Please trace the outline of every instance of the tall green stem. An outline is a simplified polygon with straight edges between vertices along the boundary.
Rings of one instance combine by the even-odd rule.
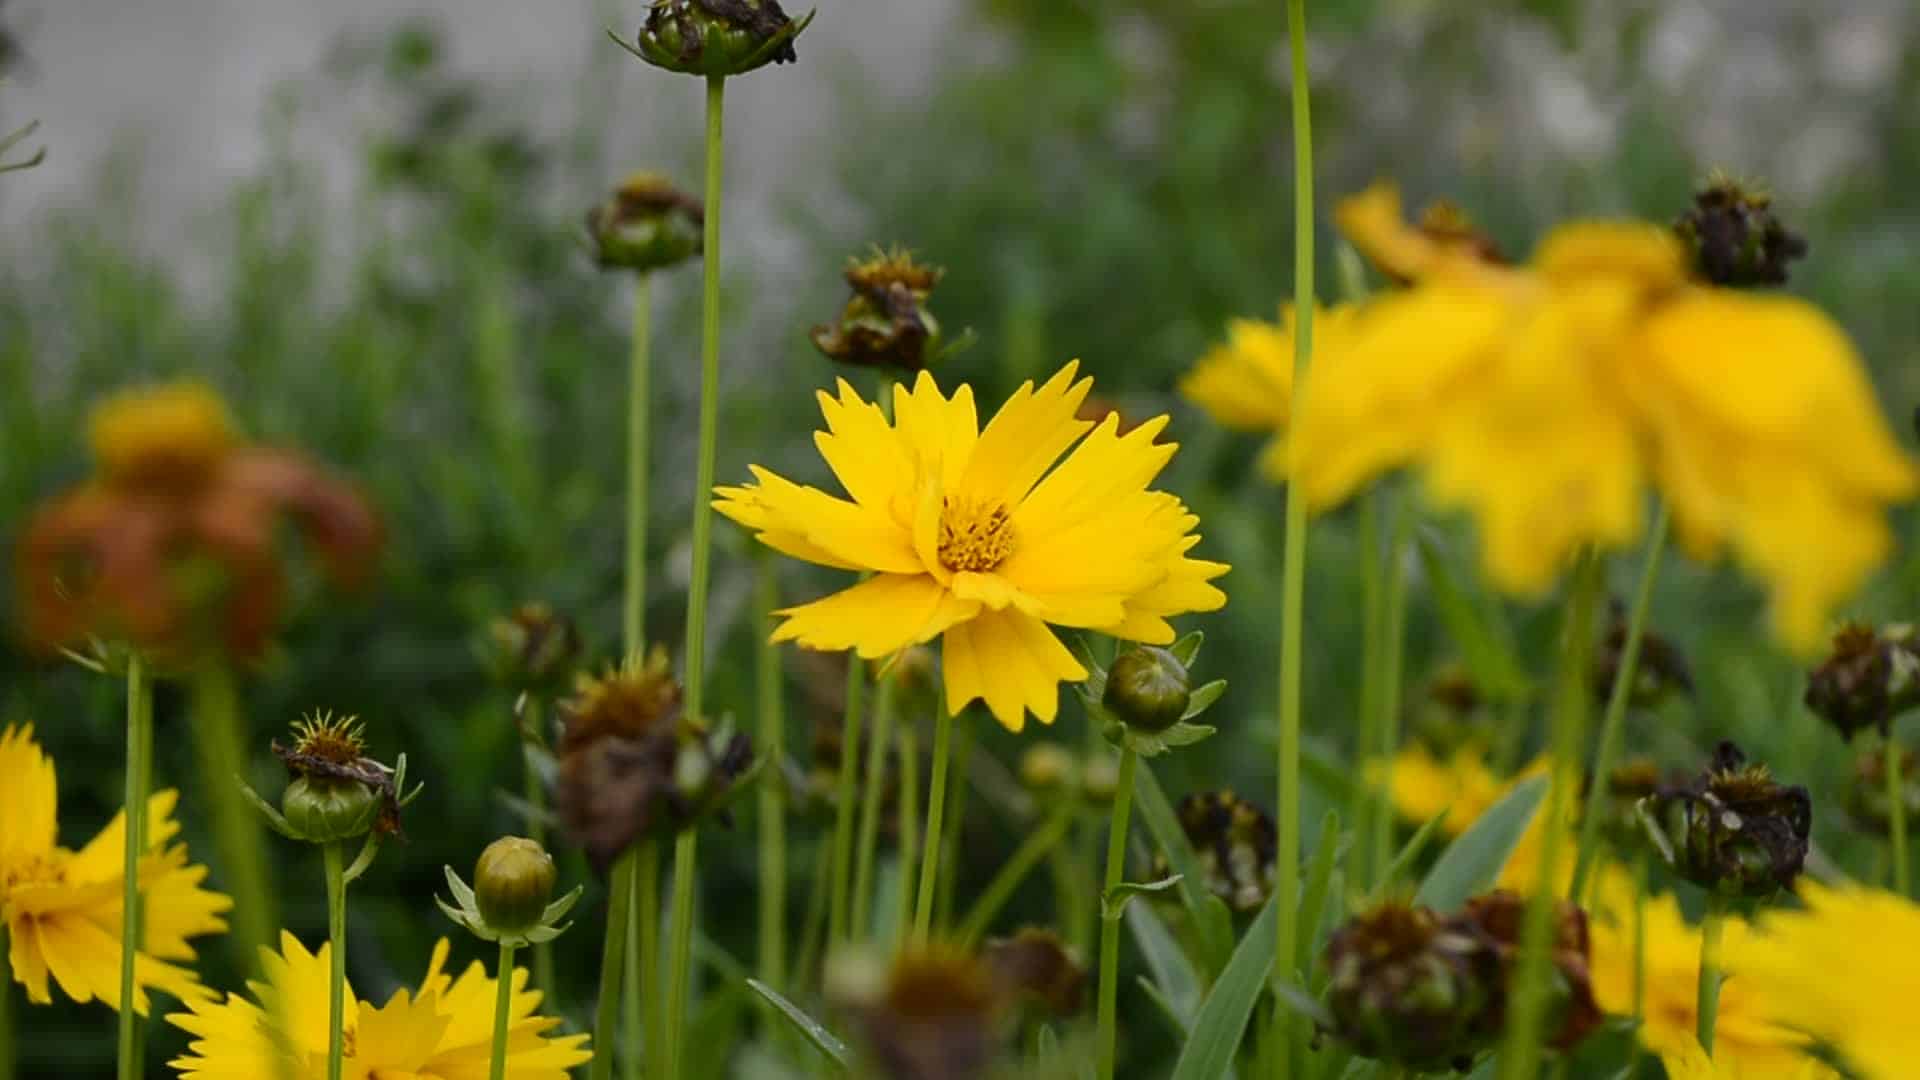
[[[1701,927],[1701,944],[1697,990],[1697,1034],[1700,1044],[1711,1058],[1714,1047],[1719,995],[1723,974],[1721,963],[1721,947],[1727,904],[1717,895],[1710,892]]]
[[[1275,974],[1282,977],[1292,970],[1297,952],[1300,836],[1301,677],[1305,579],[1306,507],[1300,485],[1289,483],[1286,491],[1279,674],[1278,790],[1277,889],[1282,900],[1277,909]],[[1290,56],[1295,188],[1294,227],[1294,380],[1297,410],[1312,352],[1313,317],[1316,295],[1314,280],[1314,196],[1310,93],[1306,51],[1305,0],[1287,0]],[[1277,1076],[1285,1078],[1293,1074],[1292,1010],[1274,1009],[1272,1033]]]
[[[1361,496],[1358,526],[1362,628],[1362,647],[1358,701],[1358,732],[1357,757],[1363,781],[1352,786],[1346,820],[1352,822],[1357,837],[1371,837],[1371,816],[1390,800],[1390,773],[1387,768],[1382,713],[1379,707],[1385,619],[1379,506],[1387,496],[1383,488],[1376,487]],[[1352,872],[1358,881],[1373,881],[1370,861],[1373,857],[1372,844],[1363,844],[1353,854]],[[1379,769],[1378,784],[1363,782],[1369,769]]]
[[[631,655],[644,647],[644,616],[646,596],[646,569],[650,392],[650,343],[651,275],[643,273],[636,278],[629,373],[627,482],[626,489],[626,538],[623,615],[623,647]],[[704,501],[704,494],[695,501]]]
[[[861,800],[857,850],[851,900],[850,931],[855,940],[863,938],[870,930],[873,877],[882,805],[887,751],[891,748],[894,713],[894,679],[889,675],[880,678],[876,686],[864,790]]]
[[[665,1033],[665,1068],[662,1074],[668,1080],[679,1080],[683,1063],[682,1053],[691,964],[691,946],[696,877],[697,834],[691,827],[679,833],[676,840],[671,925],[670,960],[671,967]]]
[[[638,846],[634,869],[636,875],[629,933],[636,937],[629,950],[634,967],[633,1001],[628,1003],[627,1029],[629,1033],[628,1060],[630,1069],[638,1070],[642,1059],[647,1063],[646,1076],[659,1076],[664,1066],[664,1041],[661,1030],[662,1011],[657,992],[660,963],[659,959],[661,842],[657,836],[650,836]],[[630,1044],[636,1013],[643,1033],[642,1046],[637,1049]]]
[[[640,849],[629,870],[633,877],[632,894],[623,952],[623,990],[621,998],[622,1074],[624,1080],[639,1080],[643,1074],[642,1055],[651,1052],[652,1043],[643,1036],[647,1014],[653,1012],[651,1001],[643,984],[647,970],[642,942],[649,903],[647,895],[648,859],[658,851],[651,837]]]
[[[1904,782],[1904,756],[1899,742],[1895,739],[1890,725],[1884,748],[1885,789],[1888,805],[1893,884],[1895,893],[1903,898],[1910,896],[1909,857]]]
[[[511,999],[513,976],[513,958],[516,946],[509,941],[503,941],[499,948],[499,958],[496,970],[497,991],[489,1063],[489,1080],[505,1080],[508,1052],[508,1035],[510,1027]]]
[[[1621,654],[1609,692],[1580,828],[1578,852],[1569,895],[1577,902],[1585,893],[1585,887],[1600,848],[1599,829],[1608,796],[1608,780],[1616,764],[1623,735],[1624,721],[1636,679],[1647,616],[1669,530],[1669,509],[1664,501],[1660,502],[1648,541],[1629,616]]]
[[[129,655],[126,676],[127,763],[125,771],[121,959],[120,965],[118,1035],[118,1075],[121,1080],[136,1080],[144,1074],[138,1038],[140,1023],[134,1004],[136,998],[135,961],[140,945],[143,902],[139,882],[139,868],[146,831],[147,775],[142,755],[150,751],[152,715],[152,692],[141,658],[135,653]]]
[[[865,663],[849,652],[838,775],[836,785],[835,824],[831,847],[828,940],[830,946],[848,941],[851,875],[854,843],[858,753],[862,737],[863,703],[865,688]]]
[[[779,603],[777,562],[765,556],[759,562],[756,585],[757,683],[757,737],[770,767],[757,792],[759,840],[759,906],[758,973],[761,981],[777,990],[784,990],[787,904],[785,726],[782,671],[779,651],[767,635]]]
[[[227,943],[240,970],[251,970],[260,948],[272,945],[277,922],[261,820],[245,800],[236,778],[249,770],[234,672],[216,661],[203,667],[196,677],[193,727],[201,773],[210,781],[214,818],[215,846],[221,860],[220,870],[235,903],[229,915],[233,928]]]
[[[329,842],[322,846],[327,896],[330,952],[327,1080],[340,1080],[343,1072],[344,1050],[344,999],[346,938],[345,933],[346,891],[343,850],[338,842]]]
[[[900,883],[894,920],[896,946],[906,940],[911,929],[915,898],[913,891],[907,887],[908,875],[912,874],[921,856],[919,807],[919,767],[917,731],[910,717],[908,722],[900,725],[897,735],[900,766],[897,818]]]
[[[1101,933],[1097,1014],[1097,1080],[1114,1080],[1116,1065],[1116,1034],[1120,912],[1109,901],[1123,877],[1137,757],[1131,748],[1123,745],[1109,831],[1103,891],[1101,897]]]
[[[936,708],[935,738],[931,764],[926,823],[915,910],[913,940],[924,943],[928,939],[939,868],[942,854],[943,819],[947,801],[946,788],[953,718],[946,708]]]
[[[993,919],[1034,867],[1055,849],[1072,824],[1074,804],[1070,799],[1062,799],[1039,829],[1028,834],[983,891],[960,923],[955,937],[962,946],[972,946],[989,927]]]
[[[630,923],[630,907],[634,893],[633,866],[639,855],[638,846],[623,852],[607,874],[609,892],[592,1042],[596,1050],[589,1064],[589,1080],[610,1080],[616,1055],[611,1049],[618,1041],[620,991],[625,970],[625,939]]]
[[[1378,698],[1382,783],[1375,788],[1377,801],[1371,820],[1373,830],[1371,864],[1375,887],[1383,886],[1393,858],[1392,827],[1395,817],[1391,794],[1390,770],[1386,767],[1398,746],[1400,738],[1408,599],[1407,582],[1403,564],[1415,515],[1410,492],[1401,491],[1393,499],[1391,532],[1385,555],[1385,576],[1383,591],[1383,641],[1379,675],[1381,682]]]
[[[1553,773],[1537,876],[1525,915],[1515,988],[1510,999],[1506,1037],[1500,1056],[1502,1080],[1534,1080],[1551,978],[1551,945],[1556,894],[1564,841],[1580,780],[1581,758],[1591,701],[1590,665],[1594,615],[1602,585],[1601,564],[1596,555],[1584,554],[1576,566],[1563,618],[1552,720]]]
[[[953,898],[959,879],[958,866],[962,850],[966,805],[969,797],[971,758],[977,737],[974,727],[962,725],[955,730],[951,770],[952,780],[948,785],[949,796],[945,820],[941,873],[935,910],[934,927],[946,926],[952,917]]]

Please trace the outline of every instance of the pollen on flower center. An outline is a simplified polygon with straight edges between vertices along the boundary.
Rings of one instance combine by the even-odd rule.
[[[982,572],[994,570],[1012,554],[1015,538],[1009,511],[1002,502],[949,496],[944,500],[937,543],[937,555],[942,565],[955,572]]]

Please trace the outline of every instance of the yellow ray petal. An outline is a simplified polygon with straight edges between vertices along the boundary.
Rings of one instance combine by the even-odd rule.
[[[1014,608],[1000,612],[984,611],[976,618],[949,628],[943,640],[943,666],[949,712],[957,713],[972,700],[983,699],[997,720],[1014,732],[1022,729],[1028,711],[1047,724],[1057,716],[1060,681],[1084,679],[1088,673],[1042,621]]]
[[[0,792],[0,873],[17,860],[41,857],[51,852],[57,841],[57,783],[53,764],[34,739],[32,726],[10,726],[0,733],[0,774],[6,781]]]
[[[1193,368],[1181,377],[1177,387],[1182,396],[1205,410],[1216,422],[1233,429],[1249,431],[1275,431],[1285,426],[1291,407],[1292,373],[1292,337],[1282,326],[1256,320],[1238,319],[1229,322],[1227,340],[1201,356]]]
[[[885,656],[939,634],[955,622],[971,617],[980,607],[979,601],[961,600],[927,575],[882,574],[822,599],[777,612],[786,619],[771,635],[774,642],[795,641],[806,647],[826,651],[855,649],[861,657],[871,659]]]
[[[981,433],[964,474],[957,481],[958,489],[1011,506],[1020,502],[1061,455],[1093,425],[1074,417],[1093,386],[1091,377],[1077,380],[1078,360],[1071,361],[1036,391],[1031,381],[1024,383],[1005,403]]]

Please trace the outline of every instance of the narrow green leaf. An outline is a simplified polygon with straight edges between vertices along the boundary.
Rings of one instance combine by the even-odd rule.
[[[1170,1080],[1218,1080],[1230,1069],[1260,994],[1265,990],[1275,957],[1279,896],[1271,898],[1233,952],[1223,972],[1197,1013],[1191,1037],[1185,1042]]]
[[[825,1057],[844,1071],[850,1068],[850,1055],[846,1044],[803,1010],[773,989],[757,979],[749,978],[745,984],[770,1004],[786,1019]]]
[[[1201,1001],[1201,984],[1192,962],[1152,905],[1140,904],[1127,907],[1125,918],[1152,977],[1152,982],[1178,1020],[1183,1033],[1190,1025]]]
[[[1441,912],[1456,909],[1472,896],[1487,889],[1498,876],[1533,817],[1549,786],[1547,777],[1535,777],[1519,785],[1486,812],[1447,849],[1423,881],[1414,899]]]
[[[1195,719],[1213,705],[1224,693],[1227,688],[1227,681],[1223,679],[1216,679],[1192,690],[1189,697],[1189,703],[1181,718],[1183,721]]]
[[[1104,919],[1118,919],[1125,910],[1130,900],[1137,896],[1163,893],[1174,889],[1182,880],[1180,875],[1176,874],[1155,881],[1142,883],[1120,882],[1102,894],[1102,913]]]
[[[1215,899],[1205,885],[1205,877],[1189,840],[1164,792],[1150,768],[1143,765],[1136,770],[1135,807],[1160,850],[1165,854],[1171,871],[1181,878],[1180,894],[1186,907],[1193,915],[1201,942],[1203,967],[1208,974],[1220,971],[1234,947],[1231,917],[1222,904],[1207,902]]]
[[[1192,1018],[1190,1013],[1183,1015],[1179,1008],[1150,980],[1144,976],[1135,976],[1140,989],[1165,1017],[1176,1036],[1183,1040],[1190,1035]],[[1131,910],[1140,910],[1142,906],[1136,904]]]
[[[1330,1028],[1334,1022],[1331,1013],[1315,996],[1290,980],[1276,980],[1272,987],[1277,999],[1296,1015],[1308,1020],[1323,1028]]]
[[[1295,963],[1299,971],[1311,970],[1311,960],[1317,947],[1317,933],[1340,848],[1339,819],[1337,812],[1329,809],[1324,816],[1317,845],[1308,868],[1301,895],[1299,925],[1301,929]]]
[[[1391,893],[1394,884],[1419,856],[1449,815],[1449,809],[1440,812],[1423,825],[1409,840],[1392,861],[1381,881],[1380,890]]]
[[[1457,581],[1444,553],[1431,535],[1423,533],[1417,539],[1422,564],[1435,605],[1478,688],[1495,701],[1515,701],[1529,693],[1529,681],[1513,650],[1505,625],[1496,626],[1497,617],[1476,606]]]
[[[1329,801],[1344,805],[1350,803],[1356,779],[1349,767],[1311,739],[1302,744],[1301,762],[1304,779],[1322,792]]]
[[[1168,647],[1168,651],[1184,666],[1190,668],[1196,659],[1204,641],[1204,632],[1195,629],[1184,635]]]

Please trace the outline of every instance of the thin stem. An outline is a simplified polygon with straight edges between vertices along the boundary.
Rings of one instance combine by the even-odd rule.
[[[330,952],[327,1080],[340,1080],[343,1071],[344,1051],[344,1002],[346,941],[345,932],[346,893],[343,850],[339,842],[328,842],[322,848],[327,892]]]
[[[1048,863],[1054,886],[1054,906],[1067,942],[1082,955],[1087,955],[1094,944],[1092,937],[1094,905],[1085,898],[1085,886],[1090,873],[1078,851],[1081,846],[1079,830],[1069,827],[1065,843],[1054,851]]]
[[[813,868],[812,882],[801,924],[801,938],[794,965],[790,970],[795,984],[804,984],[816,970],[828,926],[828,905],[831,886],[831,852],[825,843],[818,845]]]
[[[697,834],[693,828],[680,831],[676,839],[669,961],[671,970],[664,1037],[665,1045],[665,1068],[661,1075],[667,1080],[678,1080],[683,1062],[682,1047],[690,977],[693,910],[697,869]]]
[[[1709,894],[1701,929],[1701,946],[1697,990],[1697,1034],[1700,1044],[1711,1058],[1713,1052],[1720,988],[1722,980],[1721,948],[1726,909],[1726,902],[1715,894]]]
[[[589,1064],[589,1080],[611,1080],[615,1055],[609,1048],[617,1044],[620,990],[624,973],[625,939],[630,921],[629,911],[633,895],[632,865],[638,854],[638,848],[628,848],[614,863],[607,876],[609,892],[592,1042],[597,1049]]]
[[[261,821],[246,801],[235,777],[246,772],[249,759],[244,747],[237,688],[232,670],[217,662],[206,665],[196,676],[193,728],[201,773],[210,780],[214,817],[215,846],[234,902],[229,918],[234,928],[227,942],[240,969],[249,971],[258,957],[258,949],[271,945],[277,920]]]
[[[850,932],[855,939],[864,938],[870,929],[873,875],[881,814],[887,752],[891,748],[894,713],[894,679],[887,675],[877,683],[874,698],[873,718],[863,795],[861,801],[856,860],[851,899]]]
[[[920,857],[919,768],[917,730],[910,719],[897,730],[900,776],[897,816],[900,885],[897,891],[897,909],[894,920],[895,946],[905,941],[912,925],[914,894],[906,885],[908,875],[913,873]]]
[[[946,708],[937,708],[934,746],[931,764],[926,823],[914,919],[913,940],[925,943],[929,935],[935,891],[942,851],[943,819],[946,807],[946,788],[953,718]]]
[[[1298,948],[1298,906],[1293,899],[1299,895],[1300,813],[1301,678],[1305,580],[1306,506],[1300,485],[1289,483],[1286,491],[1279,674],[1277,881],[1276,888],[1284,901],[1277,906],[1275,974],[1282,977],[1292,971]],[[1290,55],[1295,194],[1294,221],[1294,408],[1298,410],[1312,351],[1313,314],[1316,297],[1314,278],[1314,196],[1310,96],[1306,51],[1305,0],[1287,0]],[[1274,1009],[1272,1033],[1277,1076],[1284,1078],[1293,1074],[1292,1010]]]
[[[645,881],[647,856],[653,853],[643,847],[628,869],[634,880],[631,887],[633,899],[628,908],[628,922],[623,951],[623,991],[621,1001],[621,1033],[623,1041],[621,1052],[622,1077],[626,1080],[639,1080],[643,1073],[642,1055],[650,1045],[643,1036],[648,1001],[642,983],[646,969],[642,954],[642,939],[648,903]]]
[[[1585,553],[1576,564],[1562,623],[1555,697],[1552,712],[1552,757],[1554,765],[1537,876],[1525,915],[1515,988],[1510,999],[1506,1039],[1500,1055],[1502,1080],[1532,1080],[1536,1073],[1551,976],[1551,948],[1554,908],[1563,847],[1579,779],[1591,697],[1589,676],[1594,612],[1602,584],[1601,563],[1595,555]]]
[[[139,1018],[134,1006],[136,998],[135,959],[140,947],[143,902],[139,882],[139,867],[146,833],[147,771],[142,755],[150,751],[152,715],[152,692],[142,660],[137,653],[129,655],[126,675],[127,693],[127,760],[125,772],[121,956],[119,973],[118,1070],[119,1080],[136,1080],[144,1073],[139,1044]]]
[[[1069,799],[1062,799],[1041,827],[1028,835],[982,892],[961,922],[955,936],[961,946],[971,946],[984,933],[1006,902],[1035,866],[1055,849],[1072,824],[1074,805]]]
[[[545,815],[548,805],[546,786],[536,762],[536,744],[530,741],[523,743],[523,797],[534,812],[527,820],[528,836],[544,847],[549,837]],[[532,946],[533,981],[549,1011],[557,1014],[562,1011],[559,1007],[553,953],[551,943],[540,943]],[[543,705],[538,697],[529,695],[525,701],[522,725],[526,730],[537,732],[541,730]]]
[[[955,730],[951,770],[952,780],[948,786],[949,794],[945,822],[941,873],[936,901],[934,925],[938,927],[948,925],[952,917],[953,899],[959,880],[958,866],[962,851],[966,806],[971,786],[969,782],[972,752],[976,743],[975,729],[968,725],[962,725]]]
[[[623,648],[630,655],[644,646],[644,616],[646,596],[646,570],[650,393],[650,342],[651,276],[642,272],[636,280],[629,372],[627,481],[626,492],[626,539],[623,618]]]
[[[629,1060],[636,1065],[644,1058],[648,1076],[659,1076],[664,1066],[664,1041],[661,1031],[662,1010],[657,991],[660,968],[659,936],[660,924],[660,872],[663,859],[658,836],[649,836],[637,849],[633,909],[637,927],[635,1004],[629,1006],[630,1011],[639,1011],[644,1044],[637,1052],[629,1045]]]
[[[1390,775],[1386,766],[1385,737],[1379,703],[1385,617],[1381,576],[1380,504],[1386,497],[1385,491],[1378,486],[1361,496],[1358,526],[1362,625],[1362,648],[1358,705],[1358,758],[1364,779],[1366,769],[1380,769],[1379,784],[1357,783],[1352,787],[1347,816],[1358,836],[1372,836],[1370,816],[1390,801]],[[1359,845],[1353,856],[1353,872],[1358,880],[1369,881],[1373,878],[1369,862],[1372,857],[1372,845]]]
[[[831,853],[828,942],[837,945],[848,940],[849,908],[856,800],[856,776],[862,730],[865,665],[857,656],[849,654],[836,800],[836,814]]]
[[[758,897],[759,905],[758,972],[761,981],[777,990],[784,989],[787,904],[785,729],[782,668],[779,651],[767,634],[779,604],[777,564],[772,558],[761,558],[755,583],[758,642],[756,665],[758,740],[770,766],[758,789],[759,867]]]
[[[1130,747],[1123,746],[1112,810],[1103,890],[1101,898],[1101,933],[1097,1019],[1098,1080],[1112,1080],[1115,1075],[1119,932],[1118,912],[1107,912],[1108,900],[1122,881],[1137,757]]]
[[[1621,656],[1609,691],[1581,825],[1578,852],[1569,896],[1580,898],[1600,849],[1599,830],[1609,795],[1607,781],[1616,764],[1624,731],[1624,721],[1635,683],[1648,610],[1669,531],[1669,509],[1663,500],[1657,509],[1628,618]]]
[[[497,990],[492,1037],[489,1072],[490,1080],[504,1080],[506,1073],[508,1038],[510,1023],[512,985],[514,972],[513,959],[516,946],[508,940],[500,944],[498,965],[496,970]]]
[[[1884,749],[1884,765],[1886,792],[1888,803],[1893,884],[1894,892],[1903,898],[1909,895],[1909,857],[1904,789],[1904,757],[1900,744],[1889,730]]]
[[[1383,885],[1393,857],[1392,836],[1394,813],[1391,797],[1390,770],[1385,768],[1398,746],[1400,736],[1408,601],[1407,581],[1403,564],[1414,518],[1411,493],[1399,492],[1393,503],[1391,533],[1385,556],[1386,575],[1383,591],[1383,652],[1379,673],[1382,682],[1378,703],[1382,783],[1376,787],[1378,802],[1374,809],[1371,864],[1376,887]]]

